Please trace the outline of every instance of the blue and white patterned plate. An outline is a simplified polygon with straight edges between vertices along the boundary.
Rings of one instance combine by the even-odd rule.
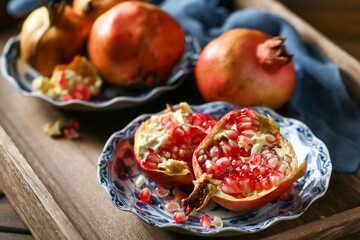
[[[138,167],[133,154],[133,138],[136,130],[142,122],[149,118],[149,114],[140,116],[131,122],[123,129],[113,134],[107,142],[98,161],[98,175],[100,183],[106,190],[114,204],[122,210],[133,212],[146,222],[154,226],[164,228],[173,231],[204,236],[227,236],[261,231],[279,221],[293,219],[298,217],[305,212],[312,202],[324,195],[328,187],[332,170],[330,158],[327,148],[324,143],[314,136],[310,129],[300,121],[283,117],[268,108],[257,107],[252,108],[263,115],[271,115],[281,129],[281,133],[292,143],[300,163],[306,158],[308,162],[308,167],[305,176],[297,180],[294,185],[290,200],[285,201],[280,199],[275,200],[260,209],[243,213],[233,212],[225,209],[212,201],[198,214],[181,223],[175,223],[172,214],[163,209],[165,200],[157,196],[154,190],[158,185],[146,178],[146,183],[150,188],[152,192],[150,204],[146,204],[139,200],[139,190],[135,186],[135,181],[141,172]],[[194,111],[208,113],[217,120],[226,113],[238,107],[222,102],[213,102],[198,106],[192,106]],[[223,228],[213,228],[206,230],[202,228],[199,221],[204,212],[212,218],[217,215],[221,217],[225,224]]]
[[[20,57],[20,35],[9,39],[5,47],[1,57],[1,72],[19,92],[26,96],[33,96],[44,100],[58,107],[66,109],[89,111],[121,109],[137,105],[157,97],[166,92],[175,89],[180,86],[186,76],[193,68],[201,49],[197,40],[189,35],[186,36],[186,50],[180,62],[178,63],[170,74],[166,83],[151,89],[143,90],[127,90],[121,89],[109,84],[104,84],[100,92],[99,96],[93,98],[89,101],[76,100],[64,101],[57,100],[37,92],[32,89],[32,81],[40,74]]]

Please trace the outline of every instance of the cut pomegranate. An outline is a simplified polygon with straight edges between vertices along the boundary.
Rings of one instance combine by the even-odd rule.
[[[204,214],[200,220],[201,226],[205,229],[210,229],[212,223],[211,219],[208,215]]]
[[[137,163],[144,174],[153,181],[166,188],[170,188],[180,185],[191,185],[193,180],[192,165],[191,161],[193,152],[203,139],[210,131],[216,122],[210,115],[201,113],[194,113],[187,103],[180,103],[178,109],[174,110],[171,106],[167,105],[167,113],[160,115],[154,115],[140,126],[135,133],[134,142],[134,152]]]
[[[231,111],[220,119],[213,129],[194,152],[193,159],[193,167],[196,180],[194,190],[187,199],[182,202],[187,215],[194,209],[201,209],[211,199],[228,209],[236,211],[244,211],[257,208],[278,197],[290,188],[295,180],[306,172],[306,164],[302,164],[298,169],[297,158],[291,145],[280,133],[280,128],[271,117],[268,118],[248,108]]]

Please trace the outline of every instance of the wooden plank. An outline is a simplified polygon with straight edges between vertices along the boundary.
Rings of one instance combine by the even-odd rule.
[[[15,146],[2,127],[0,127],[0,183],[1,181],[5,193],[9,197],[9,201],[17,208],[19,214],[28,224],[35,238],[42,239],[81,239],[80,235],[76,231],[63,212],[58,206],[50,194]],[[39,213],[35,215],[29,214],[35,212]]]
[[[318,239],[330,240],[335,239],[351,234],[360,230],[360,207],[358,207],[353,209],[345,211],[327,218],[316,221],[309,224],[303,225],[294,229],[266,238],[266,240],[286,240],[290,239],[295,240]]]
[[[343,78],[343,80],[354,101],[360,106],[360,64],[358,60],[346,52],[313,27],[283,5],[279,2],[274,0],[236,0],[236,4],[237,8],[255,7],[275,13],[281,16],[294,26],[304,40],[314,45],[331,60],[338,65],[342,72],[348,76],[347,78]]]
[[[0,232],[0,239],[3,240],[32,240],[34,239],[31,235],[27,234],[12,233],[4,232]]]
[[[31,234],[29,230],[24,223],[17,214],[14,209],[11,205],[8,200],[5,196],[0,194],[0,229],[2,229],[2,231],[8,231],[15,232]]]

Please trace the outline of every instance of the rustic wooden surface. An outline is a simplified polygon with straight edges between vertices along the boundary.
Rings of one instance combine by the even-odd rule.
[[[104,144],[112,132],[119,130],[123,127],[132,119],[141,113],[158,111],[163,109],[166,102],[175,103],[187,99],[181,93],[197,96],[191,78],[179,89],[140,107],[108,113],[84,113],[65,111],[57,109],[46,103],[37,99],[22,96],[0,75],[0,123],[31,167],[37,175],[60,209],[59,212],[64,212],[69,222],[79,233],[83,238],[92,239],[111,239],[115,238],[140,239],[182,239],[184,235],[155,228],[148,225],[132,214],[118,210],[111,202],[106,193],[99,185],[97,181],[96,168],[97,158]],[[301,217],[294,220],[282,222],[262,232],[246,236],[247,239],[257,239],[265,237],[283,239],[287,236],[296,239],[316,233],[316,237],[324,239],[333,239],[337,237],[344,239],[360,239],[359,226],[360,184],[360,170],[353,174],[342,174],[334,172],[332,176],[328,192],[324,197],[316,201]],[[349,0],[341,1],[330,0],[306,1],[294,0],[285,2],[292,9],[322,31],[324,35],[330,36],[335,43],[339,43],[351,54],[359,59],[360,47],[355,44],[359,42],[359,32],[355,32],[360,15],[354,13],[360,13],[359,4]],[[32,239],[28,229],[14,212],[6,198],[0,194],[0,239]],[[47,122],[52,122],[59,118],[68,119],[77,119],[81,126],[81,138],[73,141],[62,139],[55,140],[47,137],[41,130],[42,125]],[[0,33],[0,50],[9,37],[18,33],[18,27]],[[15,199],[8,197],[31,230],[32,222],[28,220],[15,204]],[[194,97],[191,103],[197,104],[201,101]],[[330,226],[336,226],[330,231],[324,231]],[[10,192],[4,183],[5,194]],[[35,238],[42,238],[35,234]],[[345,30],[345,36],[341,33]]]

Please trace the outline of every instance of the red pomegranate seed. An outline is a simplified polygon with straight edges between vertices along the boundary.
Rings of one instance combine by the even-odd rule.
[[[235,124],[236,120],[236,119],[235,115],[231,114],[233,115],[229,115],[226,120],[226,123],[230,125],[231,125]]]
[[[66,77],[65,71],[61,71],[60,76],[60,78],[58,82],[60,86],[62,89],[66,89],[67,87],[67,81],[68,81]]]
[[[78,131],[77,133],[74,129],[69,128],[65,128],[67,129],[64,129],[64,136],[69,139],[75,139],[79,137]]]
[[[63,96],[63,100],[65,101],[69,101],[73,99],[73,98],[70,94],[66,94]]]
[[[238,180],[238,184],[240,191],[240,192],[244,193],[248,193],[254,191],[254,181],[248,177],[243,177]]]
[[[201,226],[205,229],[210,229],[212,223],[211,219],[208,215],[204,214],[200,220]]]
[[[151,193],[150,194],[150,189],[147,187],[146,187],[142,189],[139,194],[139,199],[144,202],[147,203],[150,201]]]
[[[286,193],[283,193],[280,197],[281,200],[285,201],[290,200],[290,196],[289,192],[284,192]]]
[[[176,187],[177,188],[174,188],[172,192],[174,196],[174,201],[179,202],[183,201],[182,200],[187,198],[189,196],[184,192],[180,190],[180,189]]]
[[[183,211],[176,211],[173,216],[176,223],[179,223],[184,221],[188,219],[188,215],[187,217]]]
[[[250,162],[251,165],[256,166],[260,164],[261,162],[261,155],[259,154],[254,154]]]
[[[268,190],[272,187],[272,185],[270,181],[269,177],[265,177],[260,180],[260,181],[262,185],[263,189]]]
[[[79,123],[77,121],[73,120],[69,120],[69,121],[68,125],[70,129],[77,130],[79,130]]]
[[[277,138],[273,133],[269,132],[268,131],[265,135],[266,140],[269,144],[273,144],[278,143],[278,139]]]
[[[238,180],[234,177],[230,176],[226,176],[228,177],[225,177],[221,186],[221,189],[224,193],[229,194],[239,193],[240,191],[240,189],[238,184]]]

